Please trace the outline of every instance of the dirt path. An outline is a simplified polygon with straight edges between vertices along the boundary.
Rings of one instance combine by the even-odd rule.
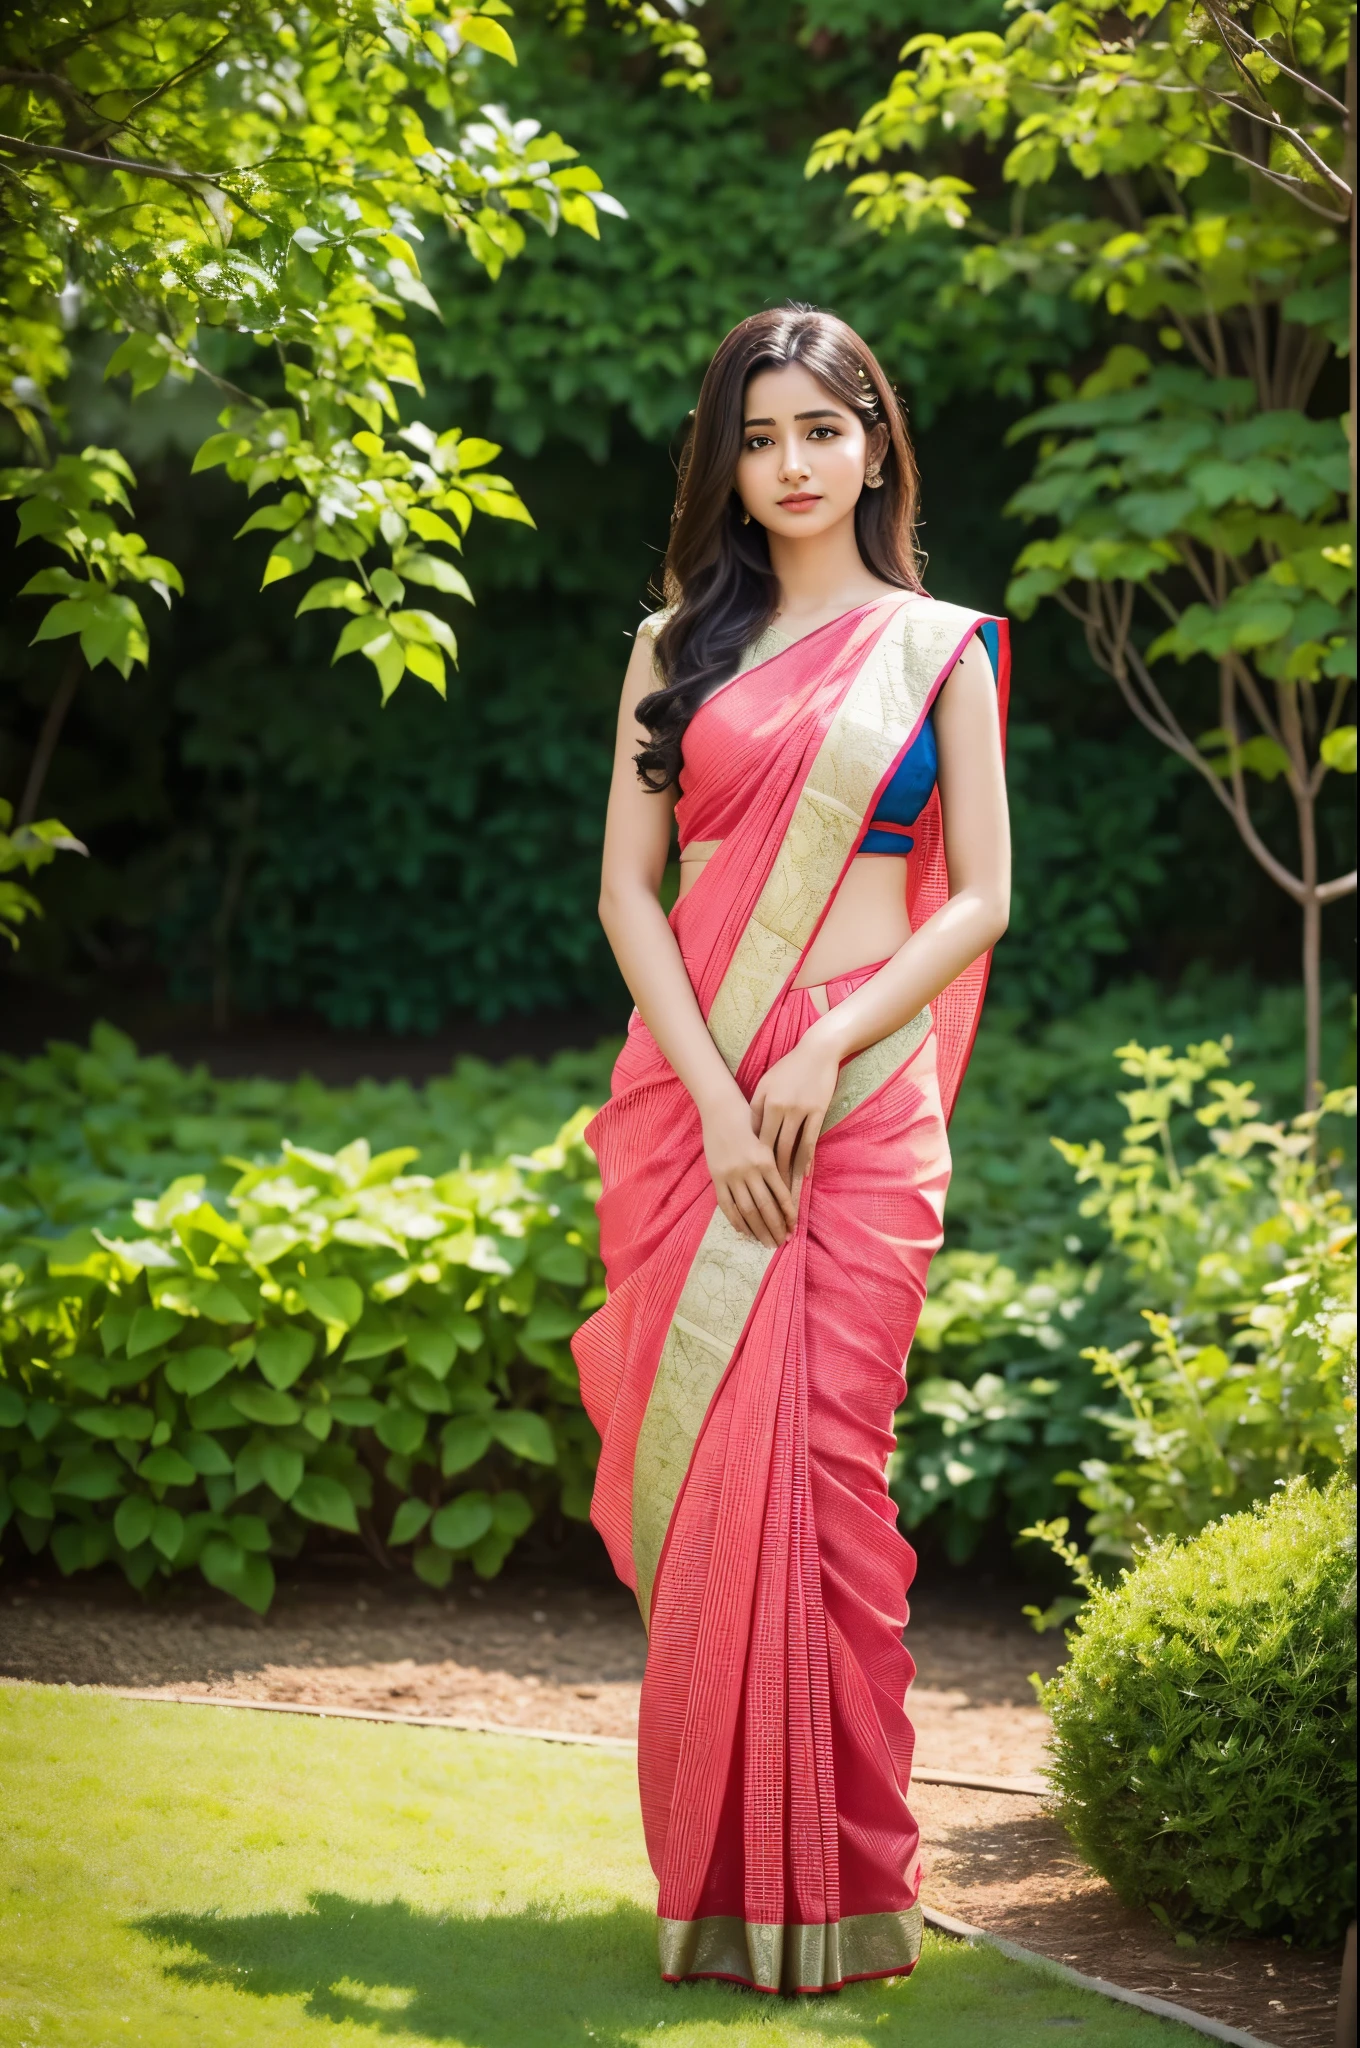
[[[103,1579],[63,1585],[34,1581],[0,1593],[0,1677],[357,1708],[634,1738],[646,1643],[634,1604],[618,1587],[505,1579],[439,1600],[407,1586],[285,1587],[266,1621],[187,1584],[150,1606]],[[1034,1799],[919,1783],[912,1790],[927,1864],[926,1904],[1092,1973],[1188,2005],[1286,2048],[1332,2048],[1339,1960],[1264,1942],[1182,1948],[1143,1913],[1129,1910],[1078,1860],[1065,1834]],[[936,1600],[915,1602],[908,1640],[919,1670],[910,1699],[919,1768],[1027,1777],[1043,1768],[1047,1724],[1028,1683],[1031,1670],[1052,1670],[1060,1646],[1031,1634],[1007,1599]]]

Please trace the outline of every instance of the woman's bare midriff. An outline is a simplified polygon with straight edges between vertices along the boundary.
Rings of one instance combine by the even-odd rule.
[[[854,858],[793,985],[813,991],[817,1008],[825,1009],[825,999],[817,1003],[817,995],[828,981],[890,958],[912,934],[906,906],[905,857],[867,853]],[[688,852],[681,862],[679,899],[688,894],[721,842],[705,842],[702,857]]]

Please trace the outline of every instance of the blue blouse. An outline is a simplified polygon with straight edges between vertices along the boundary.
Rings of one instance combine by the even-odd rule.
[[[908,829],[917,822],[928,801],[937,781],[938,757],[932,714],[928,714],[917,736],[882,793],[859,851],[864,853],[902,855],[913,849],[914,841]],[[995,675],[999,653],[999,631],[995,621],[986,621],[979,630]]]

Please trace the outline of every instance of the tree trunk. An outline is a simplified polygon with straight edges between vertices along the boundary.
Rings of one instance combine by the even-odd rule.
[[[16,826],[26,826],[34,821],[49,768],[67,715],[86,667],[78,641],[72,650],[66,667],[43,721],[16,816]]]
[[[1306,1111],[1315,1108],[1320,1097],[1321,1036],[1321,906],[1317,893],[1313,888],[1303,902],[1302,971],[1305,1011],[1305,1075],[1304,1106]]]

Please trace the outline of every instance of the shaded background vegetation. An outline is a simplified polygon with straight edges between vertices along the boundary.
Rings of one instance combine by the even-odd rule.
[[[944,242],[883,243],[853,227],[837,180],[804,181],[807,144],[881,90],[905,29],[992,19],[995,0],[787,8],[778,0],[709,0],[703,20],[716,83],[709,102],[659,90],[656,62],[596,26],[566,39],[537,0],[517,12],[521,66],[506,90],[581,143],[631,217],[606,223],[603,241],[539,237],[494,286],[450,247],[429,265],[445,321],[421,337],[430,383],[424,416],[494,436],[539,528],[472,532],[467,551],[479,612],[460,621],[461,663],[446,706],[414,682],[384,711],[367,665],[355,656],[329,669],[327,624],[295,619],[291,585],[248,596],[267,538],[232,545],[239,495],[214,475],[188,482],[188,453],[210,424],[208,395],[170,383],[133,407],[100,376],[106,345],[86,343],[71,395],[70,437],[125,447],[142,479],[136,510],[149,540],[184,569],[189,595],[161,620],[150,667],[123,683],[106,666],[83,684],[47,786],[47,800],[92,849],[43,876],[45,915],[5,973],[11,1043],[48,1016],[209,1014],[219,1028],[250,1014],[303,1013],[338,1029],[422,1034],[518,1012],[620,1021],[627,1003],[593,916],[611,724],[627,643],[664,545],[672,484],[670,449],[716,339],[752,308],[792,297],[836,308],[871,339],[909,404],[922,461],[930,588],[958,603],[997,604],[1020,534],[1001,509],[1031,458],[1003,438],[1055,368],[1082,368],[1109,342],[1096,314],[1035,290],[942,313],[933,295],[951,257]],[[1049,606],[1017,631],[1012,764],[1018,880],[1015,921],[997,960],[996,997],[1035,1018],[1066,1013],[1115,980],[1249,965],[1259,979],[1290,982],[1297,970],[1296,918],[1189,775],[1135,728],[1065,616]],[[26,649],[32,600],[7,606],[3,657],[21,679],[0,713],[0,790],[17,794],[62,651]],[[1327,938],[1334,965],[1349,973],[1349,913],[1337,908]],[[960,165],[985,194],[999,195],[997,166],[981,155]],[[1347,791],[1334,780],[1333,856],[1345,840]],[[245,356],[232,373],[267,385],[269,363]],[[3,551],[12,590],[34,565]]]

